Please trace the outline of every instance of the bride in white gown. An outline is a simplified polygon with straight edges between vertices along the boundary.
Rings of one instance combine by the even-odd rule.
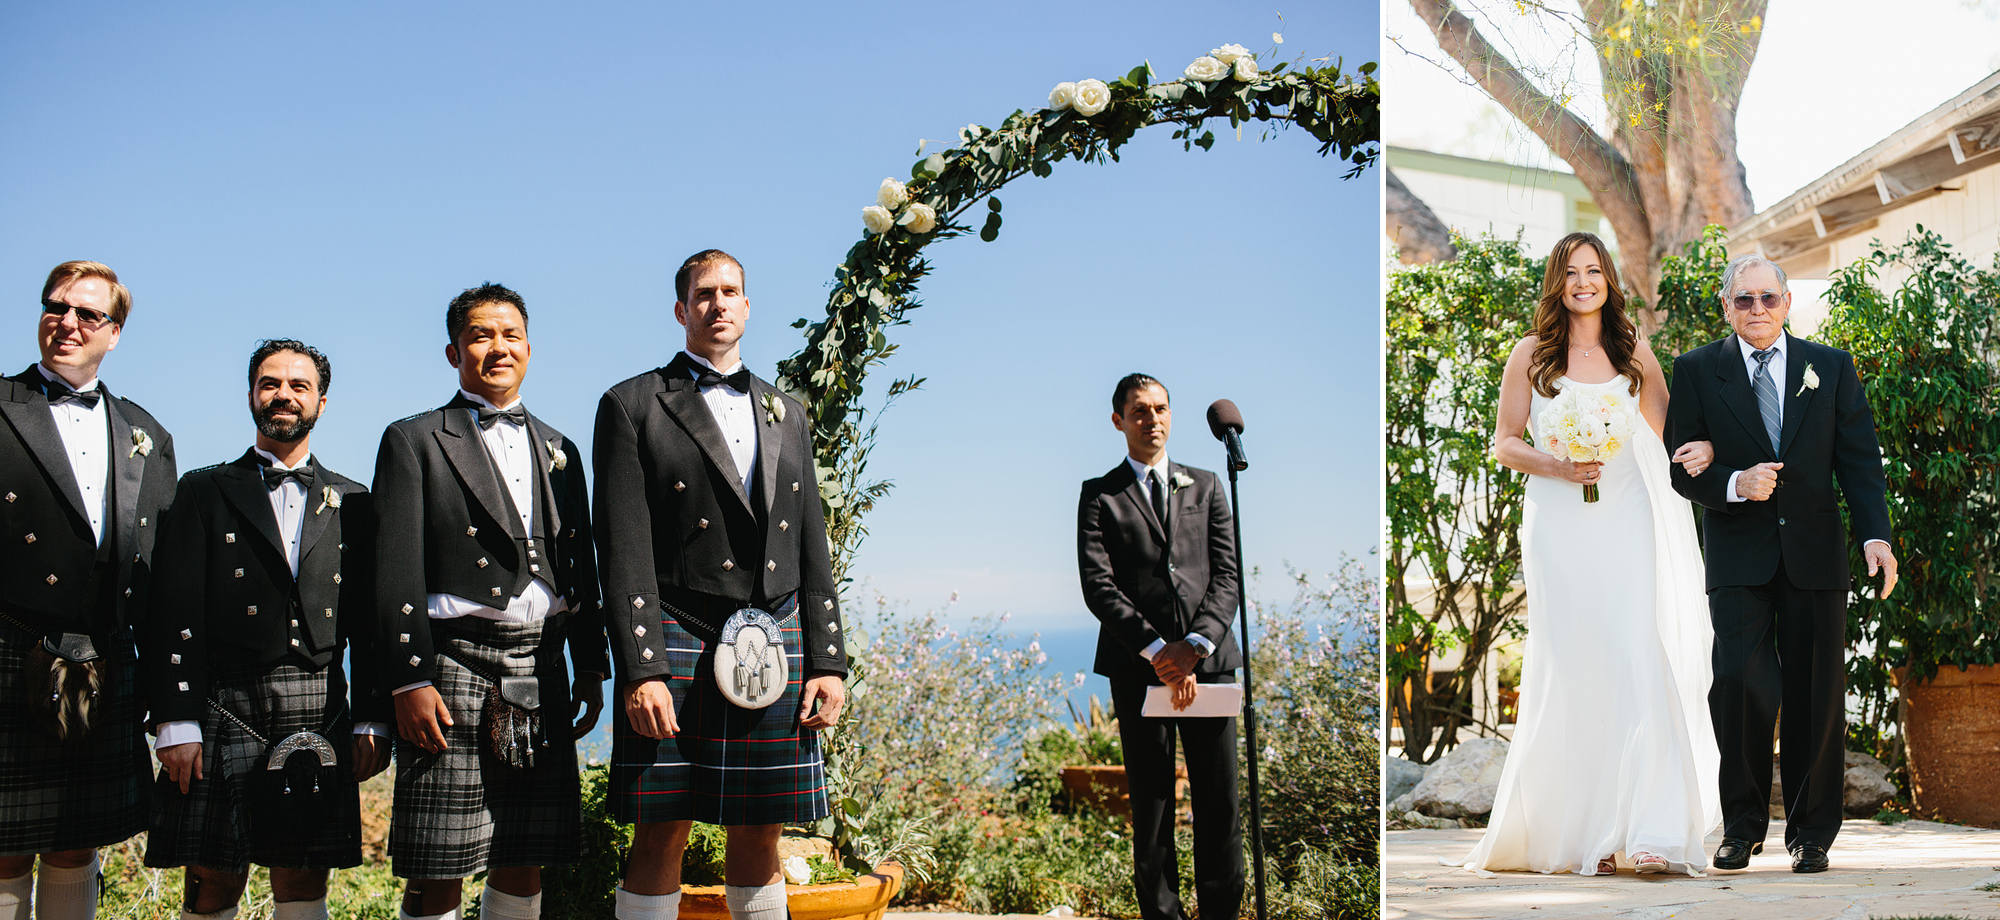
[[[1659,434],[1666,417],[1667,390],[1658,361],[1627,319],[1614,267],[1597,237],[1579,232],[1566,238],[1553,250],[1534,329],[1514,350],[1504,373],[1494,449],[1501,464],[1528,474],[1521,534],[1528,624],[1519,715],[1486,833],[1466,861],[1474,869],[1609,874],[1623,864],[1641,873],[1676,872],[1697,876],[1706,864],[1703,837],[1721,821],[1716,778],[1720,760],[1707,706],[1712,632],[1690,509],[1668,483],[1669,460]],[[1628,447],[1607,463],[1577,463],[1545,453],[1521,436],[1555,393],[1569,388],[1637,395],[1623,403],[1638,413]],[[1714,458],[1708,442],[1694,442],[1671,458],[1698,476]],[[1597,484],[1601,500],[1585,503],[1582,484]]]

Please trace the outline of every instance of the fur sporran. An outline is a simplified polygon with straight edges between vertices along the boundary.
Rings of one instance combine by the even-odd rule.
[[[63,634],[37,642],[25,655],[24,687],[27,691],[26,705],[32,720],[60,742],[68,743],[86,740],[101,720],[100,715],[109,704],[109,692],[105,661],[96,651],[89,637],[81,634]]]
[[[540,687],[537,677],[502,677],[491,686],[483,704],[484,733],[489,753],[498,761],[514,769],[533,770],[549,747],[542,714]]]

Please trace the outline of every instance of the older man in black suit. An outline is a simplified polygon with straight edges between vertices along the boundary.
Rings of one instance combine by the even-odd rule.
[[[51,920],[94,917],[98,888],[97,847],[123,841],[146,828],[150,763],[143,738],[132,627],[143,619],[155,533],[174,492],[176,470],[171,437],[151,415],[130,400],[111,396],[97,375],[102,360],[117,345],[131,306],[131,295],[108,266],[75,260],[55,267],[44,284],[38,338],[42,361],[0,382],[0,691],[0,920],[26,920],[37,854],[41,856],[34,915]],[[72,675],[53,710],[37,704],[50,700],[53,670]]]
[[[1174,771],[1176,734],[1184,745],[1194,807],[1195,894],[1201,918],[1236,917],[1244,889],[1234,717],[1186,718],[1142,715],[1149,687],[1169,687],[1175,709],[1191,704],[1200,684],[1231,683],[1243,660],[1230,625],[1241,591],[1229,502],[1214,473],[1170,462],[1165,449],[1173,421],[1167,390],[1155,377],[1132,373],[1114,389],[1112,423],[1125,437],[1128,457],[1106,475],[1084,482],[1079,506],[1078,539],[1079,569],[1086,606],[1102,622],[1094,669],[1109,679],[1120,731],[1133,811],[1135,884],[1142,917],[1148,920],[1184,920],[1174,842]]]
[[[1667,437],[1669,448],[1704,439],[1714,443],[1714,464],[1695,476],[1676,463],[1671,470],[1676,491],[1702,506],[1707,581],[1714,632],[1714,678],[1709,699],[1721,753],[1720,785],[1725,831],[1713,861],[1718,869],[1745,869],[1767,833],[1774,722],[1783,708],[1781,770],[1786,816],[1785,841],[1795,873],[1828,869],[1828,849],[1840,828],[1843,804],[1846,598],[1850,589],[1848,534],[1836,503],[1844,497],[1871,576],[1881,570],[1885,598],[1897,582],[1881,455],[1869,406],[1850,354],[1785,333],[1791,295],[1780,267],[1758,255],[1735,258],[1723,274],[1721,294],[1733,334],[1675,359]]]

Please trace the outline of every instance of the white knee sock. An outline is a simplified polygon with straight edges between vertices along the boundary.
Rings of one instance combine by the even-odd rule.
[[[398,920],[458,920],[458,909],[454,908],[442,914],[434,915],[411,915],[399,907],[398,912]]]
[[[781,882],[763,886],[725,886],[725,897],[732,920],[787,920],[787,905],[785,884]]]
[[[239,905],[230,905],[222,910],[210,913],[198,913],[187,910],[184,906],[180,913],[180,920],[235,920],[239,910]]]
[[[616,902],[614,915],[617,920],[678,920],[678,909],[682,894],[680,890],[664,895],[638,895],[625,890],[621,885],[615,892]]]
[[[529,896],[516,896],[496,889],[488,885],[481,896],[480,913],[483,920],[539,920],[541,912],[541,893]]]
[[[34,876],[32,870],[18,877],[10,879],[0,879],[0,920],[29,920],[32,902],[32,892]]]
[[[329,915],[326,898],[322,897],[316,900],[306,901],[280,901],[275,903],[273,920],[329,920]]]
[[[94,851],[91,861],[82,867],[68,868],[56,867],[42,861],[37,870],[36,914],[37,920],[94,920],[100,887],[99,875],[100,860]]]

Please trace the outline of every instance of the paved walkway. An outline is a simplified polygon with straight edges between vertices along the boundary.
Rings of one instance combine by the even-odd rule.
[[[1391,831],[1386,835],[1384,920],[1415,918],[1616,918],[1632,920],[1864,920],[1871,918],[1947,917],[2000,920],[2000,889],[2000,873],[2000,832],[1914,820],[1891,826],[1868,820],[1847,820],[1831,852],[1832,870],[1816,875],[1794,875],[1781,845],[1783,822],[1774,821],[1765,853],[1740,872],[1710,871],[1706,877],[1638,876],[1626,869],[1611,878],[1502,872],[1486,878],[1439,864],[1439,858],[1461,859],[1476,844],[1481,831],[1473,829]],[[1711,855],[1719,834],[1708,838]]]

